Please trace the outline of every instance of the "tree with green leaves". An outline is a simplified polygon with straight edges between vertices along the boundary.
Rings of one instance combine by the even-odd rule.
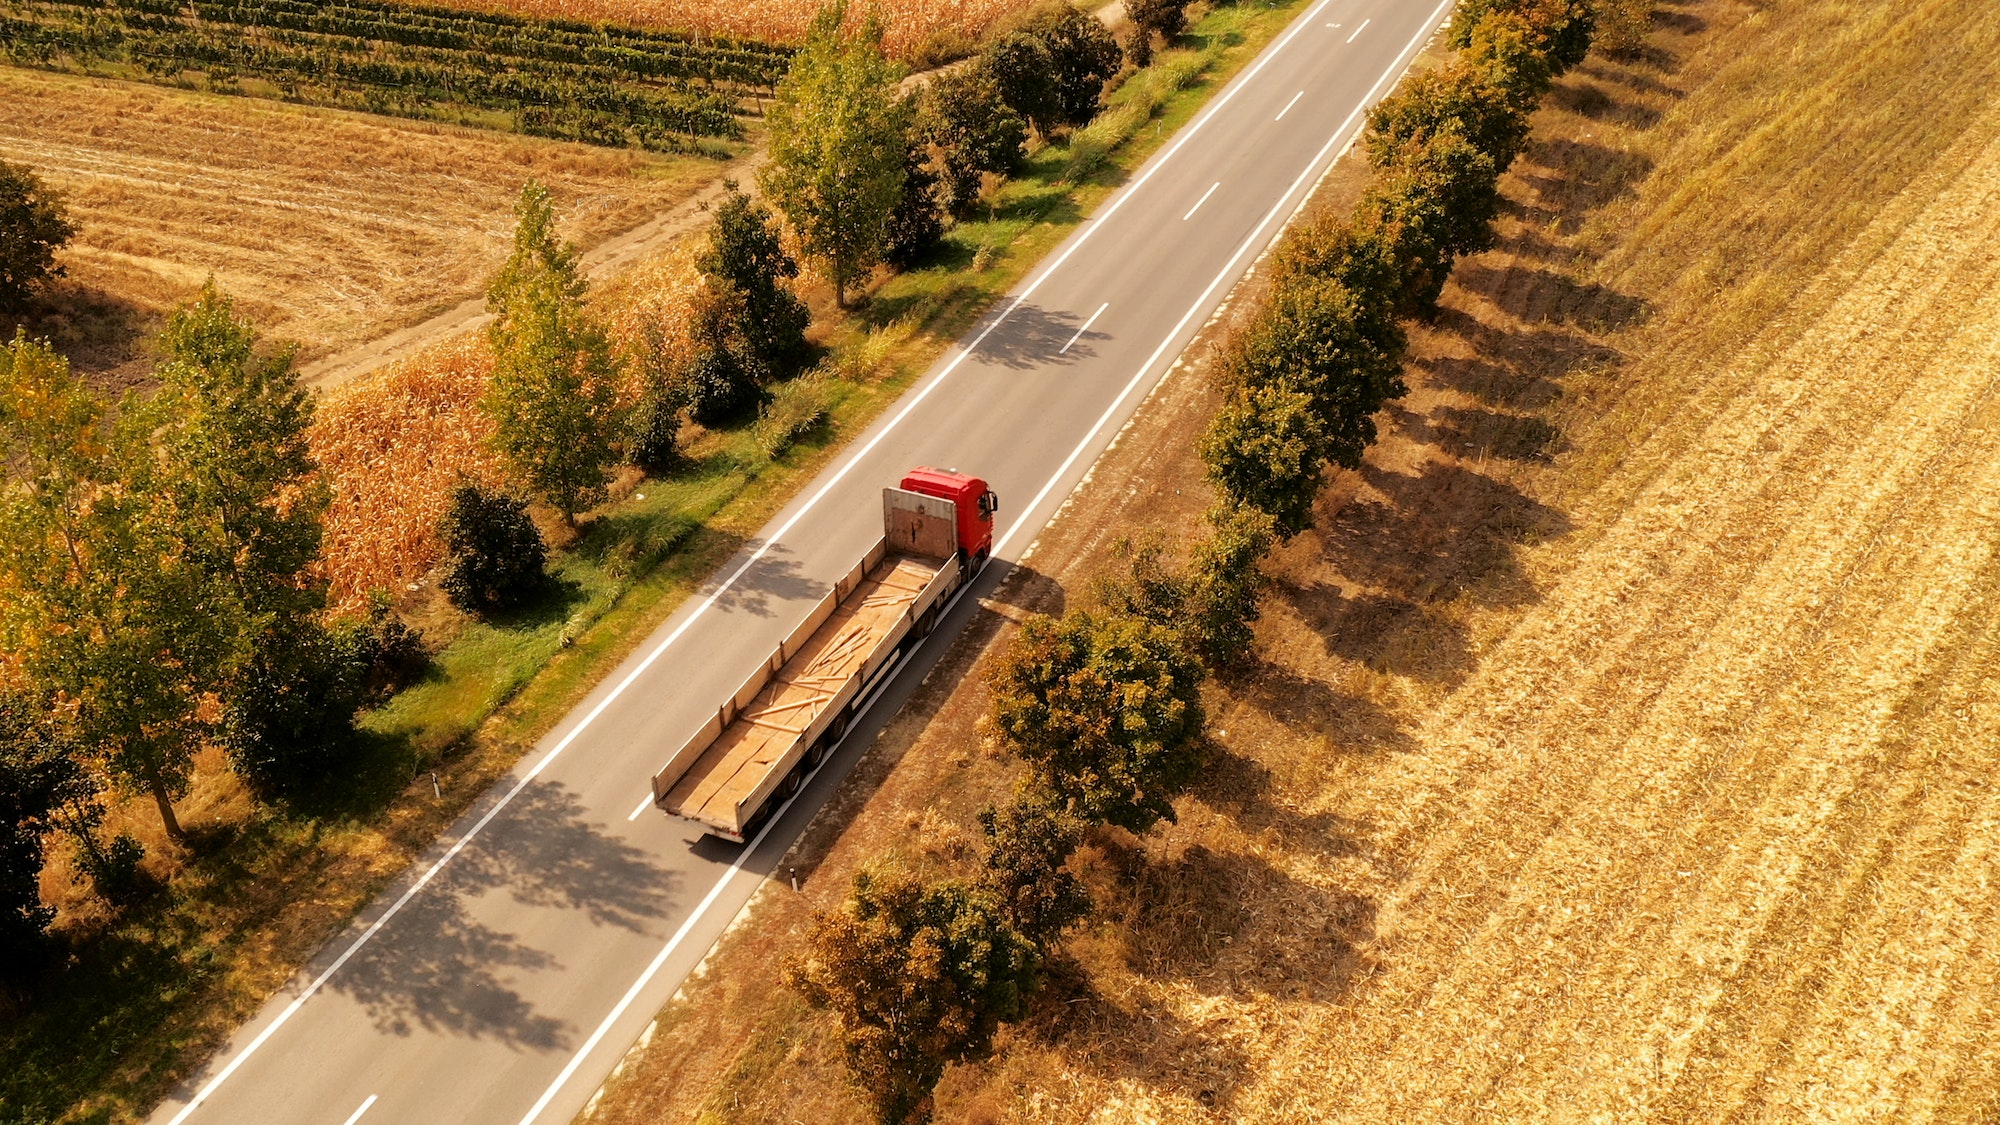
[[[1075,611],[1058,618],[1035,617],[1023,625],[1006,659],[993,672],[994,724],[1011,748],[1028,762],[1037,780],[1078,816],[1142,833],[1162,819],[1173,819],[1172,799],[1192,780],[1203,758],[1200,685],[1205,673],[1176,630],[1123,613]]]
[[[833,0],[814,19],[805,42],[779,86],[768,115],[770,161],[759,176],[765,193],[787,217],[806,252],[824,262],[838,305],[845,309],[849,293],[887,249],[891,220],[905,191],[908,109],[895,90],[901,71],[882,54],[880,22],[871,17],[853,35],[842,32],[846,0]]]
[[[991,74],[1003,104],[1014,111],[1046,139],[1063,126],[1065,119],[1059,76],[1054,57],[1042,39],[1025,31],[1014,31],[992,40],[981,57],[982,67]]]
[[[979,199],[985,174],[1005,175],[1015,173],[1024,162],[1027,122],[1007,101],[990,61],[982,56],[955,70],[938,75],[923,90],[918,103],[915,131],[941,181],[946,211],[963,219]]]
[[[56,911],[40,902],[39,887],[46,838],[60,825],[64,809],[95,801],[97,787],[82,765],[82,752],[65,737],[44,708],[20,693],[0,693],[0,978],[29,970],[40,961],[46,929]]]
[[[1055,69],[1055,95],[1061,124],[1077,127],[1087,124],[1099,112],[1103,92],[1110,79],[1118,73],[1124,56],[1115,38],[1096,16],[1062,0],[1049,0],[1031,11],[1021,23],[1021,30],[1043,42],[1049,53]]]
[[[1366,144],[1371,164],[1378,170],[1393,165],[1410,146],[1423,144],[1443,131],[1455,128],[1504,171],[1520,154],[1529,133],[1528,115],[1509,95],[1506,87],[1492,80],[1489,69],[1460,62],[1451,66],[1408,76],[1395,93],[1371,109]]]
[[[1154,35],[1169,45],[1186,29],[1188,0],[1127,0],[1125,10],[1135,27],[1127,47],[1127,56],[1134,67],[1144,67],[1151,63]]]
[[[772,378],[786,378],[803,367],[812,349],[805,336],[811,312],[786,283],[799,275],[799,265],[785,249],[770,209],[741,192],[734,182],[725,181],[727,196],[717,210],[707,246],[697,259],[697,267],[719,283],[732,287],[741,297],[741,314],[735,327]]]
[[[902,195],[891,217],[882,259],[901,270],[922,263],[942,242],[945,235],[946,202],[951,190],[920,139],[913,133],[906,155],[906,173]]]
[[[1380,230],[1402,270],[1404,287],[1397,311],[1414,316],[1432,316],[1444,285],[1459,258],[1490,247],[1500,204],[1497,168],[1492,158],[1474,145],[1453,125],[1398,150],[1382,177],[1366,191],[1356,210],[1356,224]]]
[[[863,872],[857,875],[846,908],[818,915],[804,954],[787,965],[784,979],[813,1005],[832,1012],[841,1024],[849,1070],[885,1125],[929,1121],[929,1098],[947,1065],[987,1051],[1000,1024],[1022,1018],[1042,962],[1034,943],[1007,923],[1003,907],[977,885],[955,880],[927,884],[899,874]]]
[[[7,477],[0,503],[0,589],[0,640],[36,692],[65,701],[78,745],[88,746],[114,778],[152,796],[169,837],[186,838],[172,805],[189,785],[193,756],[214,729],[239,637],[236,594],[185,539],[181,514],[155,490],[156,456],[141,408],[126,410],[117,429],[107,431],[104,407],[48,345],[19,335],[0,357],[0,440]]]
[[[1184,631],[1198,655],[1212,670],[1239,667],[1248,657],[1255,639],[1253,626],[1261,615],[1260,600],[1268,581],[1259,567],[1276,539],[1276,522],[1271,515],[1243,505],[1223,504],[1211,509],[1207,516],[1211,532],[1192,549],[1185,582]]]
[[[1064,931],[1084,919],[1093,907],[1087,889],[1065,866],[1081,842],[1084,824],[1047,790],[1031,781],[1018,788],[1012,801],[1003,808],[985,810],[978,817],[988,843],[979,882],[997,898],[1008,924],[1046,951]]]
[[[61,195],[46,187],[30,168],[0,161],[0,310],[18,309],[49,279],[63,274],[54,256],[75,233]]]
[[[468,612],[506,611],[524,604],[544,587],[546,580],[546,546],[528,513],[526,501],[464,482],[454,491],[452,503],[440,527],[447,551],[447,565],[439,586],[454,605]]]
[[[1234,338],[1225,360],[1223,380],[1258,386],[1283,382],[1310,395],[1323,441],[1320,452],[1325,459],[1346,468],[1358,468],[1363,452],[1377,437],[1373,416],[1388,400],[1405,392],[1400,371],[1405,337],[1387,307],[1363,298],[1337,281],[1290,273],[1275,284],[1271,296],[1243,332]]]
[[[488,291],[488,307],[496,316],[487,333],[494,360],[493,376],[479,405],[495,423],[494,445],[521,483],[554,506],[573,527],[577,513],[603,498],[607,471],[617,458],[613,440],[618,428],[617,382],[610,340],[582,305],[585,283],[577,271],[575,248],[557,239],[553,206],[548,191],[532,180],[525,185],[516,209],[515,249]]]
[[[1588,53],[1595,27],[1597,0],[1460,0],[1447,35],[1452,46],[1462,49],[1471,45],[1481,25],[1494,16],[1518,16],[1535,36],[1535,46],[1547,58],[1551,72],[1558,76],[1580,63]]]
[[[129,405],[127,413],[150,432],[152,452],[139,486],[164,501],[183,555],[228,596],[232,650],[224,665],[222,739],[238,772],[260,796],[272,797],[328,777],[350,745],[360,694],[359,671],[343,660],[336,639],[319,618],[327,603],[327,584],[316,568],[330,493],[311,454],[307,434],[313,416],[314,400],[297,378],[289,345],[260,355],[253,326],[211,282],[193,303],[175,310],[160,341],[159,390],[149,401]]]
[[[1321,489],[1328,445],[1326,431],[1311,395],[1282,379],[1271,383],[1234,385],[1197,445],[1209,478],[1230,503],[1250,507],[1271,517],[1279,540],[1288,541],[1313,525],[1313,504]]]

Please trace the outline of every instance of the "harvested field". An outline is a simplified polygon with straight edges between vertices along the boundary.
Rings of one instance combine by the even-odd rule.
[[[70,277],[57,292],[58,315],[41,324],[83,369],[114,383],[132,383],[145,372],[144,337],[162,312],[191,297],[211,274],[270,339],[298,339],[306,361],[361,343],[473,296],[505,255],[512,231],[512,204],[524,179],[537,176],[555,192],[571,238],[586,247],[633,227],[691,195],[719,173],[715,160],[599,148],[137,85],[0,68],[0,160],[28,164],[65,195],[81,231],[64,256]]]
[[[1631,60],[1594,57],[1561,85],[1505,190],[1513,204],[1497,250],[1462,264],[1437,324],[1414,333],[1411,386],[1363,470],[1336,479],[1313,531],[1276,556],[1256,668],[1211,696],[1218,756],[1174,824],[1141,841],[1107,836],[1083,855],[1101,911],[995,1060],[954,1069],[937,1098],[940,1122],[1992,1121],[2000,1118],[2000,697],[2000,9],[1950,0],[1692,0],[1662,6],[1649,50]],[[774,885],[607,1092],[594,1121],[849,1120],[832,1028],[775,985],[811,907],[838,904],[854,866],[895,847],[914,863],[960,863],[976,808],[1003,795],[1010,768],[979,751],[981,643],[1005,640],[1018,609],[1055,610],[1106,566],[1104,543],[1148,526],[1181,527],[1205,502],[1185,451],[1208,403],[1185,378],[1152,401],[1018,581],[950,662],[965,680],[926,687],[790,862],[808,879],[804,896]]]

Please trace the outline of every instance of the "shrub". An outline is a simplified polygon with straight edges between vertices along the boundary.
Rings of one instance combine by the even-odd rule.
[[[366,702],[368,665],[362,637],[353,629],[331,630],[309,623],[264,634],[241,673],[225,710],[220,739],[237,774],[260,800],[292,799],[308,795],[334,777],[355,746],[354,715]]]
[[[50,278],[63,274],[53,257],[75,233],[60,195],[47,188],[29,168],[0,161],[0,309],[17,309]]]
[[[1462,49],[1471,46],[1481,27],[1493,16],[1517,16],[1534,36],[1534,46],[1548,61],[1552,74],[1559,75],[1581,62],[1588,52],[1595,25],[1597,0],[1461,0],[1454,14],[1448,35],[1451,45]]]
[[[440,586],[455,606],[473,613],[518,607],[539,592],[546,579],[546,548],[539,532],[528,515],[526,501],[467,484],[457,489],[441,530],[449,555]]]
[[[1401,154],[1454,127],[1476,147],[1493,159],[1496,168],[1505,169],[1518,156],[1530,131],[1527,113],[1481,68],[1462,64],[1410,76],[1393,95],[1370,110],[1367,149],[1372,166],[1381,169],[1392,165]]]
[[[1046,138],[1063,125],[1064,113],[1059,93],[1059,80],[1054,58],[1047,45],[1038,37],[1023,31],[1016,31],[994,40],[982,57],[984,68],[992,75],[1003,102]]]
[[[728,286],[740,297],[733,326],[749,350],[774,377],[786,377],[798,370],[812,351],[805,335],[811,312],[786,284],[799,275],[799,266],[784,247],[771,210],[742,193],[734,182],[725,181],[727,197],[717,209],[707,249],[696,259],[698,269]]]
[[[901,196],[890,218],[883,254],[884,261],[898,268],[906,269],[923,261],[941,244],[945,234],[945,211],[941,197],[948,197],[950,192],[934,162],[930,161],[925,148],[913,141],[906,153],[906,172]]]
[[[797,443],[825,425],[831,410],[825,385],[817,379],[809,376],[780,386],[762,412],[753,427],[753,435],[767,456],[776,459]]]
[[[1405,338],[1388,310],[1359,297],[1337,281],[1296,274],[1277,287],[1244,332],[1235,338],[1225,359],[1224,380],[1261,385],[1283,381],[1309,395],[1323,441],[1319,451],[1324,458],[1349,469],[1358,467],[1365,448],[1376,439],[1373,416],[1388,399],[1405,393],[1400,371]]]
[[[1268,581],[1259,566],[1276,538],[1275,520],[1264,512],[1238,505],[1221,505],[1207,513],[1212,532],[1193,549],[1185,584],[1184,630],[1197,655],[1210,667],[1218,670],[1243,664],[1255,640],[1253,626],[1260,616],[1259,600]]]
[[[1192,779],[1200,764],[1203,717],[1198,690],[1204,671],[1183,646],[1175,630],[1120,613],[1078,611],[1059,619],[1033,618],[1023,626],[1009,654],[993,673],[995,726],[1048,790],[1081,818],[1143,833],[1160,819],[1173,819],[1172,798]]]
[[[1027,121],[1006,100],[989,61],[982,59],[936,78],[924,90],[919,101],[915,129],[926,156],[935,169],[945,193],[943,202],[950,213],[963,218],[978,200],[984,173],[1011,174],[1024,162]]]
[[[1000,1024],[1022,1017],[1042,961],[1033,943],[1006,923],[1003,910],[991,894],[963,881],[947,881],[927,885],[901,875],[858,873],[846,909],[818,915],[803,956],[786,965],[785,980],[815,1006],[832,1012],[840,1021],[850,1073],[885,1124],[928,1119],[924,1106],[947,1064],[985,1052]]]

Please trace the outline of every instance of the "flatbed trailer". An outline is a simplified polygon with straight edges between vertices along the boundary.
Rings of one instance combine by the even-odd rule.
[[[699,824],[711,834],[739,843],[750,837],[766,815],[789,798],[839,741],[868,692],[895,669],[904,653],[928,634],[948,601],[990,551],[993,495],[975,479],[920,468],[904,479],[906,487],[883,490],[884,535],[701,727],[671,755],[651,781],[655,802],[664,812]],[[974,551],[964,549],[967,538],[975,539]]]

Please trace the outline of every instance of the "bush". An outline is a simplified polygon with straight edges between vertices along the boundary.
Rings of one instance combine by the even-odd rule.
[[[1026,119],[1007,102],[990,63],[985,58],[934,79],[922,92],[916,116],[916,134],[942,185],[946,210],[958,218],[967,215],[979,197],[984,173],[1010,174],[1018,170],[1025,158]]]
[[[1200,764],[1203,721],[1199,690],[1204,670],[1184,648],[1175,630],[1122,613],[1078,611],[1059,619],[1033,618],[1023,626],[1009,654],[993,673],[994,725],[1050,792],[1083,819],[1143,832],[1162,819],[1173,819],[1172,798],[1192,779]]]
[[[685,383],[677,381],[668,385],[651,384],[645,387],[631,412],[627,438],[627,456],[630,462],[654,476],[662,475],[677,466],[681,457],[679,442],[683,413],[689,405],[690,394]]]
[[[1006,923],[1003,910],[990,893],[958,880],[925,885],[905,876],[858,873],[845,910],[818,915],[804,955],[786,965],[785,980],[814,1006],[833,1012],[840,1021],[850,1073],[885,1124],[929,1119],[925,1106],[947,1064],[985,1052],[1000,1024],[1022,1017],[1042,961],[1033,943]]]
[[[883,254],[884,261],[900,269],[906,269],[919,263],[932,254],[942,242],[945,234],[945,212],[941,197],[951,194],[935,164],[929,160],[925,147],[913,143],[906,152],[906,172],[902,195],[890,217]]]
[[[1310,396],[1322,438],[1321,456],[1346,468],[1358,468],[1363,452],[1377,437],[1373,415],[1391,398],[1405,393],[1400,371],[1405,338],[1386,308],[1364,300],[1336,281],[1295,274],[1278,286],[1244,332],[1235,338],[1225,360],[1224,379],[1258,386],[1284,381]]]
[[[1494,16],[1517,17],[1534,35],[1534,46],[1547,60],[1552,74],[1560,75],[1581,62],[1588,52],[1595,26],[1597,0],[1460,0],[1447,35],[1452,46],[1462,49],[1472,45],[1482,27]]]
[[[1261,616],[1259,602],[1267,581],[1259,565],[1275,541],[1275,523],[1271,516],[1244,506],[1221,505],[1207,513],[1212,532],[1193,550],[1185,585],[1185,631],[1197,655],[1213,670],[1238,666],[1248,658],[1255,639],[1253,625]]]
[[[1367,191],[1356,211],[1357,224],[1374,228],[1384,238],[1403,275],[1404,289],[1397,309],[1406,315],[1431,316],[1445,282],[1459,257],[1490,247],[1500,203],[1496,164],[1455,129],[1446,129],[1424,143],[1411,145],[1397,155],[1389,173]]]
[[[1405,151],[1455,127],[1464,137],[1492,159],[1497,169],[1509,167],[1521,151],[1529,132],[1528,114],[1480,68],[1462,64],[1410,76],[1393,95],[1370,110],[1367,149],[1372,166],[1381,169],[1391,166]]]
[[[63,271],[53,258],[75,233],[60,195],[49,190],[29,168],[0,161],[0,309],[18,309],[51,277],[61,276]]]
[[[775,377],[786,377],[800,369],[812,352],[805,334],[810,322],[810,311],[786,284],[799,275],[799,265],[784,248],[772,211],[742,193],[733,181],[725,181],[727,199],[718,207],[707,250],[696,259],[698,269],[728,286],[738,297],[733,328],[763,369]]]
[[[354,750],[354,716],[367,699],[368,661],[362,629],[330,629],[304,622],[290,629],[273,631],[260,638],[226,706],[221,738],[236,773],[259,799],[291,799],[308,795],[335,775]]]
[[[546,546],[528,513],[526,501],[467,484],[458,487],[441,529],[449,556],[440,586],[454,605],[468,612],[479,613],[518,607],[540,591],[546,579]]]

